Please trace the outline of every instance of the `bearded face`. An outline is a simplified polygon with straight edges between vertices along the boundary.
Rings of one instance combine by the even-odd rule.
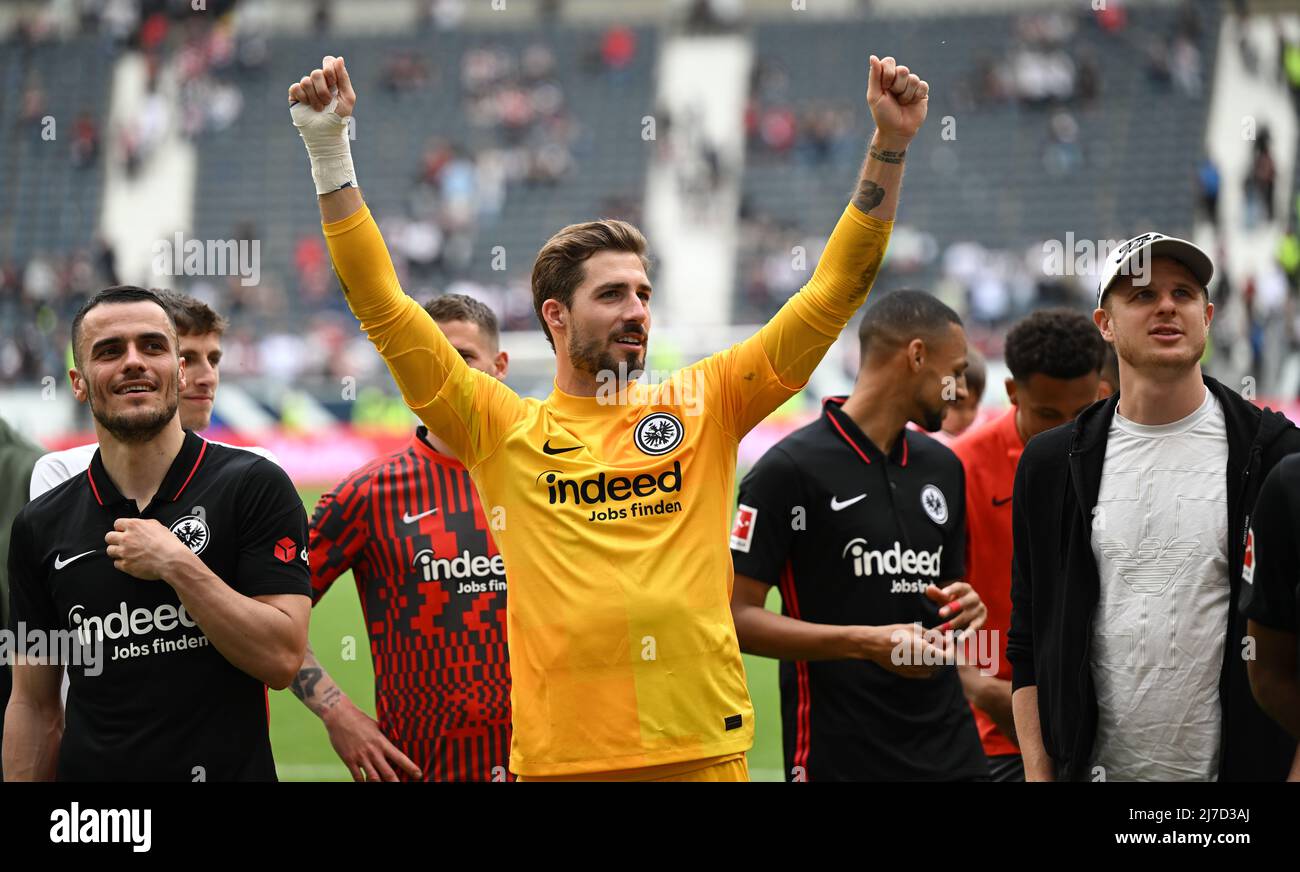
[[[567,315],[567,333],[565,350],[574,368],[594,376],[609,373],[622,376],[644,370],[651,318],[649,307],[651,290],[641,259],[634,253],[618,251],[600,251],[590,257],[585,264],[585,279],[575,291]]]
[[[79,338],[79,369],[73,371],[74,392],[79,400],[87,402],[95,419],[109,435],[122,442],[136,443],[149,441],[164,429],[177,414],[184,378],[174,331],[166,314],[159,306],[147,301],[124,303],[106,303],[91,309],[83,318]]]

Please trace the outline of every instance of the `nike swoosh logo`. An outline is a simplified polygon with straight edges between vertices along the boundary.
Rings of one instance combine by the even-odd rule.
[[[56,553],[56,559],[54,562],[54,567],[56,570],[60,570],[82,557],[95,553],[96,551],[92,550],[74,556],[65,560],[61,559]]]
[[[1007,498],[1000,500],[997,498],[992,498],[992,503],[994,507],[999,507],[1008,503],[1012,501],[1012,497],[1007,497]]]
[[[831,502],[831,507],[833,511],[839,511],[866,498],[867,494],[863,493],[853,498],[841,502],[833,496]]]
[[[404,513],[403,520],[405,524],[411,524],[438,511],[439,509],[435,508],[417,515],[412,516],[408,513]]]
[[[548,455],[555,455],[577,450],[582,447],[582,445],[564,448],[556,448],[551,446],[548,438],[543,447],[544,453]]]

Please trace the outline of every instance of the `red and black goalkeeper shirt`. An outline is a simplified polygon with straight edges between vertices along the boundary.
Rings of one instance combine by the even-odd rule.
[[[510,675],[506,642],[506,582],[503,560],[489,532],[490,520],[463,464],[431,448],[425,427],[419,427],[407,448],[378,459],[352,473],[318,502],[309,528],[313,601],[318,602],[341,572],[352,569],[364,612],[374,665],[377,718],[384,734],[422,770],[427,781],[506,779],[510,744]]]

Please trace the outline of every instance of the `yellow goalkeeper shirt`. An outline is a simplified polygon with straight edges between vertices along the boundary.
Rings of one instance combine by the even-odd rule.
[[[544,400],[521,398],[501,382],[468,366],[421,306],[402,291],[376,223],[365,207],[344,220],[323,225],[331,255],[353,313],[386,361],[409,407],[466,465],[480,493],[510,580],[507,614],[513,709],[512,771],[529,777],[596,773],[702,760],[745,751],[753,744],[753,711],[729,605],[733,576],[728,536],[738,442],[754,425],[800,390],[871,288],[883,257],[892,225],[847,206],[809,283],[752,337],[674,374],[671,380],[586,398],[555,390]]]

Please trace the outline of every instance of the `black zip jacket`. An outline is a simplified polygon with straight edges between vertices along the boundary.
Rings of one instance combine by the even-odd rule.
[[[1091,542],[1092,513],[1097,502],[1109,431],[1118,402],[1118,394],[1090,406],[1074,421],[1031,438],[1018,465],[1013,494],[1014,557],[1012,571],[1012,613],[1006,653],[1013,667],[1013,689],[1036,685],[1043,742],[1061,780],[1089,780],[1098,713],[1088,654],[1100,585]],[[1228,442],[1227,489],[1229,579],[1232,591],[1219,686],[1222,711],[1219,781],[1285,780],[1297,744],[1255,704],[1244,661],[1246,620],[1238,608],[1241,568],[1251,512],[1264,477],[1283,456],[1300,450],[1300,432],[1282,413],[1259,409],[1211,377],[1203,379],[1223,408]]]

